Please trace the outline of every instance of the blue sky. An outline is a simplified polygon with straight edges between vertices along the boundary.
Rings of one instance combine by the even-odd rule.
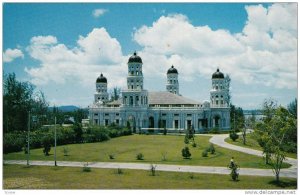
[[[209,99],[209,91],[211,87],[211,75],[218,67],[226,74],[230,74],[231,80],[232,103],[245,109],[259,108],[265,98],[275,98],[281,105],[286,105],[297,96],[297,23],[291,20],[296,20],[297,16],[295,10],[296,4],[270,4],[212,3],[72,3],[59,4],[55,3],[4,3],[3,8],[3,69],[4,74],[15,72],[18,79],[32,82],[43,91],[51,105],[74,105],[85,107],[92,103],[95,89],[95,80],[101,72],[107,77],[110,89],[115,86],[125,87],[126,69],[128,57],[136,50],[143,60],[144,78],[144,86],[151,91],[165,91],[166,75],[167,69],[173,64],[179,70],[180,93],[184,96],[200,101]]]

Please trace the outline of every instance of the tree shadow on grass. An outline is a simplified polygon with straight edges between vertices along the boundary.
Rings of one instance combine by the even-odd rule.
[[[297,185],[297,180],[289,181],[284,181],[280,180],[280,181],[273,180],[269,182],[269,184],[279,187],[284,188],[288,188],[295,187],[296,189]]]

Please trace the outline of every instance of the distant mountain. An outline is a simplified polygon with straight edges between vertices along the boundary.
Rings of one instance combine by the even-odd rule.
[[[65,112],[72,112],[81,108],[78,107],[73,105],[68,105],[66,106],[59,106],[57,107],[60,111]],[[53,107],[48,107],[48,110],[52,111],[53,109]]]

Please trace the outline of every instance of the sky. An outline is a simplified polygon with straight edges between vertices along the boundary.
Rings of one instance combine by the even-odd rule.
[[[144,88],[150,91],[166,91],[166,72],[173,64],[179,73],[179,90],[181,95],[201,102],[210,99],[211,77],[218,67],[226,75],[230,75],[231,83],[230,90],[233,104],[244,109],[257,109],[261,108],[263,101],[270,98],[277,100],[279,104],[285,106],[297,97],[297,37],[298,33],[297,24],[297,3],[270,3],[264,4],[254,3],[114,3],[3,3],[3,50],[2,63],[3,75],[10,73],[15,73],[18,80],[29,81],[35,85],[37,90],[43,91],[51,106],[74,105],[84,108],[93,103],[96,79],[102,72],[108,81],[108,92],[115,87],[126,88],[126,82],[128,58],[136,51],[143,61]]]

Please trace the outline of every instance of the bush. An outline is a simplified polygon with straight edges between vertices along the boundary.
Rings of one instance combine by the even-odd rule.
[[[210,154],[215,154],[215,148],[213,144],[210,144],[209,149],[208,147],[208,152],[212,153]]]
[[[109,154],[109,159],[115,159],[115,158],[114,154]]]
[[[194,142],[193,141],[192,147],[197,147],[197,144]]]
[[[229,135],[232,140],[235,141],[239,138],[239,136],[236,132],[232,131],[232,133],[231,131]]]
[[[117,169],[117,174],[119,174],[119,175],[124,173],[122,169],[120,168]]]
[[[26,135],[21,133],[4,133],[3,136],[3,153],[6,154],[12,152],[17,152],[22,151],[22,149],[26,144],[26,148],[27,146]]]
[[[208,150],[206,148],[202,153],[202,157],[208,157]]]
[[[83,168],[83,172],[91,172],[91,167],[88,166],[88,163],[84,164]]]
[[[45,156],[49,156],[49,153],[51,149],[51,144],[54,142],[53,139],[50,134],[46,134],[42,139],[42,145],[44,149],[43,148],[43,152]]]
[[[144,160],[144,155],[142,153],[138,153],[136,156],[136,159],[139,160]]]
[[[155,176],[156,174],[156,165],[151,164],[150,167],[150,171],[152,176]]]
[[[185,159],[189,159],[191,156],[191,154],[188,147],[186,147],[182,149],[182,155],[184,158]]]
[[[189,144],[189,138],[187,134],[186,134],[184,139],[184,143],[187,144]]]
[[[219,134],[220,132],[219,133],[219,128],[216,127],[212,129],[209,131],[209,133],[214,134]]]

